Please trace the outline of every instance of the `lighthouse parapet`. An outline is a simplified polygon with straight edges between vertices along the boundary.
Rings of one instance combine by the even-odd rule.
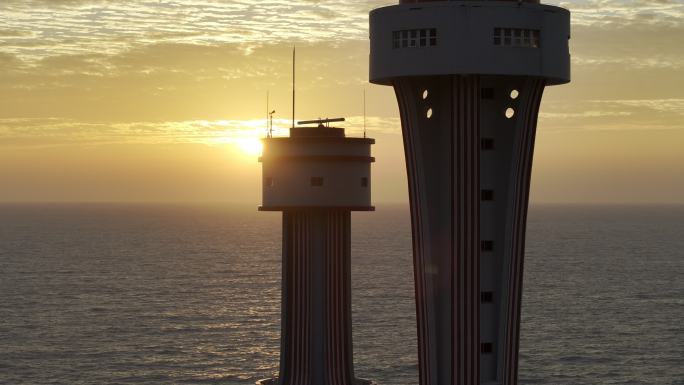
[[[287,209],[308,208],[336,208],[354,211],[372,211],[370,167],[375,160],[371,155],[371,149],[374,139],[346,137],[343,128],[325,126],[321,124],[317,127],[292,127],[289,137],[276,137],[263,139],[264,147],[261,159],[263,174],[263,204],[259,209],[263,211],[282,211]]]

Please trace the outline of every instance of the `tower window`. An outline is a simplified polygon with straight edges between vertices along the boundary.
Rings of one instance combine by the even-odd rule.
[[[486,292],[482,292],[481,295],[481,303],[492,303],[493,301],[493,292],[488,291]]]
[[[323,186],[324,182],[324,178],[322,177],[311,177],[311,178],[310,182],[311,186]]]
[[[484,150],[493,150],[494,148],[494,140],[491,138],[482,138],[481,141],[481,149]]]
[[[534,29],[512,28],[494,28],[493,33],[493,44],[499,46],[527,47],[530,48],[538,48],[540,40],[540,31]]]
[[[481,91],[481,98],[484,99],[493,99],[494,97],[494,89],[492,88],[486,87],[488,88],[482,88]]]
[[[275,186],[274,185],[274,181],[272,177],[268,177],[264,178],[264,186],[271,187]]]
[[[407,48],[418,48],[436,46],[437,44],[437,30],[433,27],[428,29],[417,29],[394,31],[392,33],[392,49]]]
[[[362,177],[361,180],[361,187],[368,187],[368,178],[366,177]]]
[[[481,243],[481,250],[484,251],[492,251],[493,249],[493,244],[494,244],[492,240],[482,240]]]
[[[492,190],[481,190],[481,200],[484,201],[492,201],[494,198],[494,191]]]
[[[481,353],[485,354],[489,354],[493,352],[493,344],[488,342],[484,343],[481,343]]]

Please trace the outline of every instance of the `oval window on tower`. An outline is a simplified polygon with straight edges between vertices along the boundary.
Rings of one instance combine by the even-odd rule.
[[[509,107],[509,108],[506,109],[505,114],[506,118],[510,119],[511,118],[515,115],[515,111],[514,109]]]
[[[431,108],[429,108],[426,113],[426,116],[429,120],[433,115],[433,109]]]

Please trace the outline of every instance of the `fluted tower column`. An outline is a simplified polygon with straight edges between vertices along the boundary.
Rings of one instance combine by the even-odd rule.
[[[375,160],[369,155],[373,139],[345,137],[343,129],[322,125],[329,122],[324,120],[316,127],[293,127],[289,137],[264,138],[263,169],[263,200],[262,211],[283,211],[282,228],[283,236],[281,342],[279,374],[277,378],[259,381],[264,385],[353,385],[369,383],[354,378],[353,361],[351,315],[350,253],[351,243],[351,211],[374,211],[370,198],[370,164]]]
[[[516,384],[525,232],[531,170],[538,111],[544,86],[569,82],[569,13],[561,8],[539,4],[535,2],[481,1],[404,1],[400,4],[376,9],[370,14],[370,80],[375,83],[394,86],[400,111],[411,205],[420,380],[420,385]]]

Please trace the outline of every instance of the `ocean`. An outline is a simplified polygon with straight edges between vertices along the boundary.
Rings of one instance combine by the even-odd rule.
[[[260,213],[252,206],[208,205],[48,204],[0,204],[0,384],[253,384],[255,380],[273,376],[278,370],[280,309],[280,213]],[[521,335],[520,384],[684,384],[684,206],[531,206],[528,225]],[[409,214],[406,205],[379,206],[376,212],[352,214],[353,328],[356,376],[388,385],[417,384],[416,338]]]

